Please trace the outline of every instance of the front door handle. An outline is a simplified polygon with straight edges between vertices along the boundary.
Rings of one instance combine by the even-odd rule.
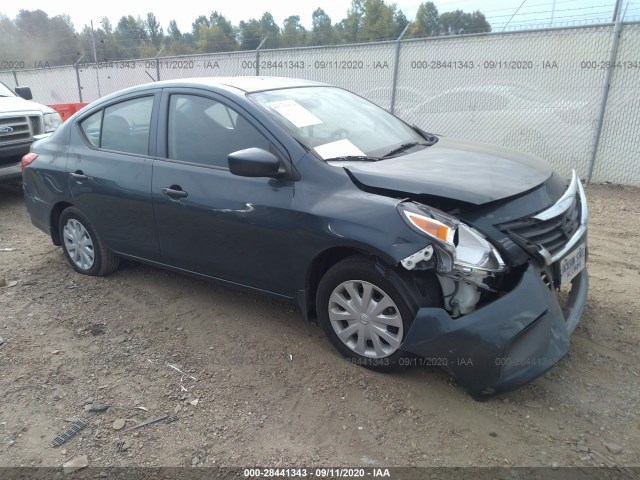
[[[78,170],[78,171],[70,173],[70,176],[75,180],[79,182],[82,182],[87,180],[88,178],[88,176],[84,175],[82,171],[80,170]]]
[[[187,192],[182,190],[180,187],[173,185],[170,187],[166,187],[161,190],[161,193],[175,199],[180,198],[184,198],[188,196]]]

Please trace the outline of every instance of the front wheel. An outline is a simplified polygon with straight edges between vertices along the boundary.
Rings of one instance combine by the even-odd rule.
[[[341,261],[328,270],[320,282],[316,298],[316,306],[319,322],[325,333],[336,348],[347,360],[371,369],[381,371],[391,371],[396,370],[409,363],[404,361],[412,356],[399,348],[415,317],[415,309],[409,307],[393,284],[375,268],[375,258],[366,256],[354,256]]]

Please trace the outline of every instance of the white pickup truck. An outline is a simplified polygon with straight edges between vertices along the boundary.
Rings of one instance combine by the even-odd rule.
[[[22,156],[29,152],[31,143],[39,136],[53,132],[62,122],[60,115],[50,107],[30,101],[33,97],[29,87],[16,87],[15,92],[0,82],[0,184],[17,183],[21,182],[21,168],[20,164]]]

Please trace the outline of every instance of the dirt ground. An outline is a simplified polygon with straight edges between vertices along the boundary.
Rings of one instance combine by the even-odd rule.
[[[0,294],[0,466],[59,466],[72,457],[86,455],[91,466],[551,466],[640,465],[640,190],[600,184],[587,189],[591,217],[589,267],[591,287],[586,311],[572,339],[570,354],[546,375],[522,389],[480,403],[472,399],[444,373],[436,369],[416,368],[397,374],[377,374],[341,360],[317,326],[305,322],[290,304],[126,261],[116,273],[101,279],[76,274],[47,236],[31,225],[20,193],[0,190],[0,283],[7,281]],[[160,422],[128,433],[113,428],[115,420],[124,419],[126,428],[166,413],[179,418],[171,423]],[[76,417],[87,422],[87,427],[61,447],[51,448],[52,439],[69,428]],[[85,404],[109,404],[105,412],[85,411]],[[127,440],[123,452],[115,444]]]

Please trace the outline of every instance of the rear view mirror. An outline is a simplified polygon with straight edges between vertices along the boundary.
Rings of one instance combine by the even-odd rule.
[[[275,155],[265,150],[258,148],[248,148],[250,149],[239,150],[228,155],[228,163],[231,174],[247,177],[272,177],[280,175],[280,161]]]
[[[20,97],[26,100],[31,100],[33,97],[30,87],[26,86],[22,87],[16,87],[15,89],[15,93]]]

